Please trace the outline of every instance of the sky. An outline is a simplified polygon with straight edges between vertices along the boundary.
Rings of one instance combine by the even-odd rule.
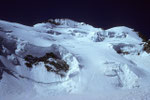
[[[121,0],[40,0],[0,0],[0,19],[19,23],[32,26],[33,25],[37,23],[45,21],[52,18],[68,18],[77,21],[79,21],[87,23],[96,27],[100,27],[101,28],[106,29],[117,26],[127,26],[134,29],[139,32],[144,34],[146,37],[150,38],[150,28],[149,30],[150,24],[150,0],[129,0],[131,1],[125,0],[127,1]]]

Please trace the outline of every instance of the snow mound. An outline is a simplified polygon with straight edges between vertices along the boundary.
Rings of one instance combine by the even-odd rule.
[[[106,68],[104,72],[105,75],[109,77],[115,77],[117,78],[117,82],[116,86],[123,87],[125,88],[126,87],[130,89],[132,88],[139,87],[139,86],[138,82],[139,78],[130,68],[129,65],[125,64],[118,64],[114,62],[106,62],[105,65],[106,63]]]

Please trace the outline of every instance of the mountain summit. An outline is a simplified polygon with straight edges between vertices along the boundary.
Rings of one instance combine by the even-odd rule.
[[[68,19],[51,19],[46,22],[36,24],[32,26],[28,26],[16,23],[0,20],[0,91],[0,100],[38,100],[61,99],[65,100],[66,98],[73,100],[73,98],[81,100],[80,99],[84,98],[88,100],[130,100],[134,99],[139,100],[147,100],[150,96],[150,53],[150,42],[143,42],[143,39],[139,36],[138,32],[136,32],[132,29],[124,26],[120,26],[112,28],[105,30],[101,28],[96,28],[90,25],[83,22],[78,22]]]

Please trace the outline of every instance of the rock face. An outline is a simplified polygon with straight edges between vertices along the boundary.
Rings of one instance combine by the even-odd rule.
[[[141,50],[142,52],[142,46],[141,48],[139,44],[134,45],[136,44],[130,44],[120,43],[118,44],[111,44],[113,45],[113,49],[119,54],[126,55],[130,54],[131,55],[140,55]]]
[[[145,43],[144,46],[143,50],[147,52],[148,53],[150,53],[150,41],[149,41]]]
[[[75,21],[68,19],[49,19],[48,22],[55,25],[63,25],[73,27],[77,27],[77,26],[79,23]]]
[[[46,53],[43,57],[39,57],[38,59],[38,57],[34,57],[31,55],[29,55],[25,56],[24,60],[28,62],[25,63],[27,67],[32,68],[34,63],[34,65],[36,65],[40,62],[44,62],[45,66],[45,69],[46,67],[47,71],[50,71],[62,76],[66,76],[63,74],[66,73],[69,69],[69,65],[64,61],[60,59],[58,59],[58,58],[55,54],[51,53]]]
[[[94,37],[94,41],[97,42],[102,42],[106,37],[104,33],[103,34],[104,30],[103,32],[96,32]]]

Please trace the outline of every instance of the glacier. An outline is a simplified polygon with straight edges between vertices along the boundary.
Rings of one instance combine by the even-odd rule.
[[[0,20],[0,100],[46,100],[60,100],[74,100],[78,99],[81,100],[85,99],[90,100],[147,100],[150,98],[150,53],[149,55],[150,44],[149,39],[146,43],[135,30],[125,26],[119,26],[115,27],[105,30],[101,28],[97,28],[83,22],[79,22],[68,19],[51,19],[45,22],[39,23],[32,26],[27,26],[22,24]]]

